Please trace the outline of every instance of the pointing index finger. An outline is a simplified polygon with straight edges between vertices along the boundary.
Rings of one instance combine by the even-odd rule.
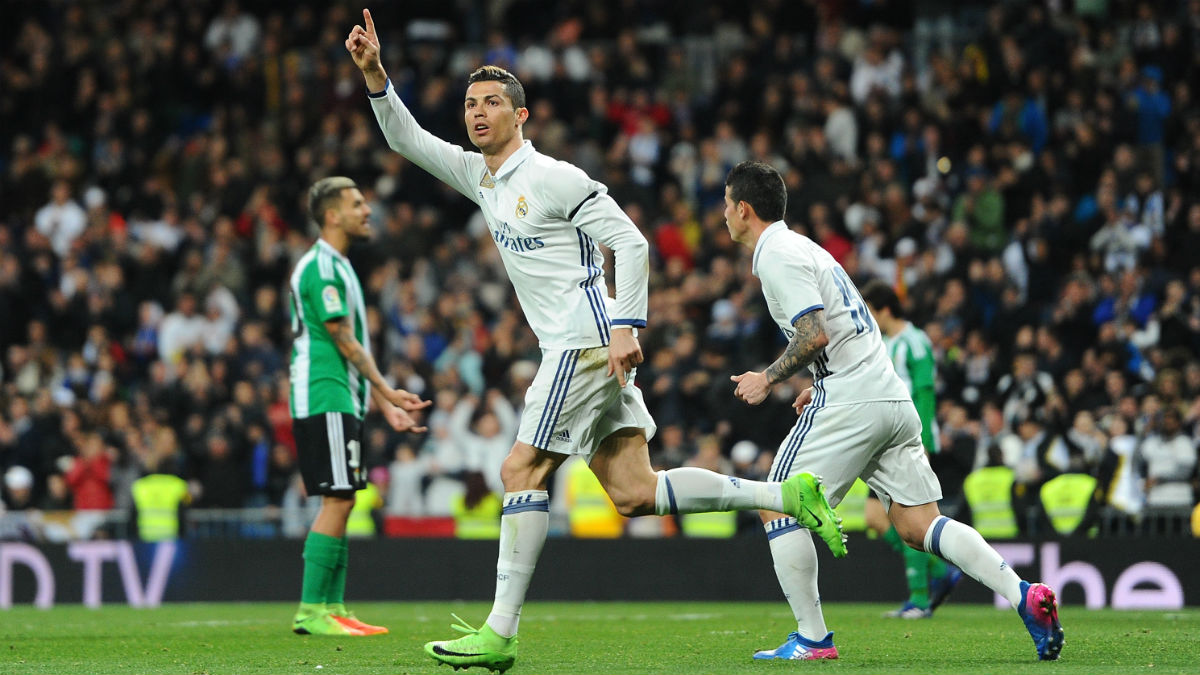
[[[376,32],[372,17],[369,9],[364,8],[363,13],[365,25],[368,34],[373,40],[376,36]]]

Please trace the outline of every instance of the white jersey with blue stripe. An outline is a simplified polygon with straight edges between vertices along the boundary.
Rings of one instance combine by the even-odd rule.
[[[829,344],[809,366],[814,379],[813,406],[820,407],[876,401],[910,400],[908,389],[896,373],[883,344],[880,333],[856,287],[839,263],[823,248],[807,237],[790,230],[782,220],[767,227],[758,238],[753,257],[753,273],[759,278],[772,317],[789,341],[795,333],[793,326],[796,319],[812,311],[824,310]]]
[[[607,193],[607,188],[573,165],[539,154],[528,140],[510,156],[494,175],[487,168],[482,155],[444,141],[419,127],[388,81],[385,91],[369,95],[377,120],[391,148],[477,203],[481,209],[527,319],[543,349],[578,349],[609,345],[612,327],[644,327],[646,323],[648,287],[648,244],[644,236]],[[600,242],[614,250],[616,299],[607,297]]]

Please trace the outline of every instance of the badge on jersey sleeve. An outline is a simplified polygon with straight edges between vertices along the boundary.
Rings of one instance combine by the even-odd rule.
[[[325,311],[328,313],[333,313],[342,311],[343,307],[341,299],[337,289],[333,286],[325,286],[322,291],[322,299]]]
[[[517,218],[522,219],[528,214],[528,205],[524,196],[523,195],[518,198],[515,210],[515,214]]]

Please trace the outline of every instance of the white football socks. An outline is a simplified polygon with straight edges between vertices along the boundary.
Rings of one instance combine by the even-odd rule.
[[[775,519],[765,525],[775,570],[781,587],[797,621],[797,632],[806,639],[818,642],[825,639],[828,632],[821,607],[818,586],[818,560],[810,531],[800,526],[793,517]]]
[[[1021,579],[992,547],[973,528],[945,516],[940,516],[933,521],[924,537],[924,549],[949,561],[973,578],[1007,599],[1015,609],[1021,601],[1020,585]]]
[[[686,467],[657,472],[658,477],[656,489],[655,512],[659,515],[764,509],[782,513],[783,505],[780,483],[754,481],[733,477],[694,467]]]
[[[549,492],[542,490],[529,490],[517,492],[506,492],[503,497],[495,598],[487,623],[501,637],[511,637],[517,633],[521,609],[538,559],[547,536],[549,516]]]

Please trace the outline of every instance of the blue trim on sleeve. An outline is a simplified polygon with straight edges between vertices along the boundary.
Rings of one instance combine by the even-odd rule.
[[[646,320],[638,319],[613,319],[609,322],[613,326],[630,326],[638,328],[643,328],[647,326]]]
[[[819,310],[823,310],[824,306],[821,304],[817,304],[819,305],[814,305],[802,310],[792,317],[789,325],[794,324],[797,319],[813,311]]]
[[[376,92],[372,92],[368,91],[367,94],[369,98],[381,98],[385,97],[388,91],[392,85],[389,77],[385,82],[385,86],[382,91]]]

